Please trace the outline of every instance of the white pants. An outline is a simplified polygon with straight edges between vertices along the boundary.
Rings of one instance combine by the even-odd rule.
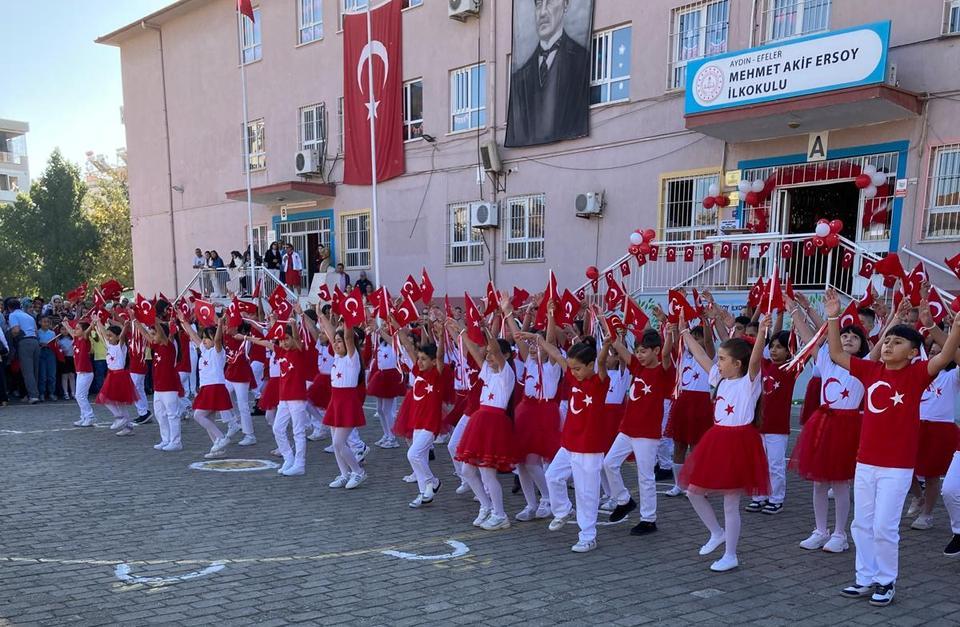
[[[645,438],[632,438],[620,432],[603,460],[603,469],[609,483],[612,496],[617,499],[618,504],[626,504],[630,498],[630,494],[623,481],[621,467],[624,461],[631,453],[635,454],[639,488],[639,508],[642,521],[655,522],[657,505],[656,485],[654,469],[660,440]]]
[[[174,391],[160,392],[155,391],[153,397],[154,414],[158,423],[161,437],[161,443],[181,445],[181,427],[178,392]]]
[[[960,450],[954,454],[952,462],[943,480],[942,486],[941,490],[944,504],[950,517],[952,530],[954,534],[960,534]]]
[[[454,470],[455,474],[463,480],[463,473],[462,475],[463,464],[455,459],[457,448],[469,421],[469,416],[464,415],[460,419],[451,434],[447,446],[450,457],[453,462]]]
[[[254,397],[257,401],[260,398],[264,384],[264,364],[259,361],[251,361],[251,367],[254,377],[255,382]]]
[[[283,457],[285,465],[289,463],[301,467],[305,465],[306,443],[306,427],[309,419],[307,414],[305,401],[280,401],[276,413],[272,428],[279,451]],[[287,435],[287,427],[292,424],[293,436],[293,450]]]
[[[75,399],[79,407],[81,420],[94,420],[94,412],[91,404],[89,400],[89,391],[95,375],[91,372],[83,372],[77,373],[75,395]]]
[[[876,583],[887,586],[896,581],[898,573],[898,556],[899,528],[904,502],[912,481],[913,469],[881,467],[857,462],[854,483],[854,517],[851,528],[852,536],[856,550],[856,581],[858,585],[866,586]]]
[[[138,416],[144,416],[148,411],[148,404],[144,385],[146,374],[141,374],[131,373],[130,376],[135,388],[137,392],[137,399],[134,403]]]
[[[197,380],[198,382],[198,363],[199,355],[197,349],[191,344],[189,344],[188,349],[190,355],[191,371],[188,382],[188,386],[185,387],[185,391],[192,397],[196,395],[198,391]]]
[[[359,453],[363,450],[366,446],[360,436],[358,428],[352,428],[346,440],[351,449]]]
[[[382,398],[376,397],[377,414],[383,433],[384,438],[394,438],[393,427],[395,418],[396,408],[396,398]]]
[[[253,435],[254,431],[249,402],[249,382],[241,382],[226,381],[225,384],[230,394],[234,407],[234,412],[239,414],[242,431],[244,435]]]
[[[657,463],[662,470],[671,470],[673,466],[674,443],[672,438],[668,437],[661,437],[659,446],[657,452]],[[666,430],[672,401],[664,400],[664,411],[661,429],[664,434]]]
[[[753,499],[759,501],[768,500],[773,504],[782,504],[785,498],[786,486],[786,450],[789,436],[781,434],[763,434],[762,438],[768,462],[768,468],[771,487],[771,494],[767,496],[757,496]]]
[[[407,458],[416,477],[420,493],[424,493],[428,483],[434,482],[435,478],[429,466],[429,453],[434,441],[434,432],[423,429],[416,429],[413,433],[413,437],[409,448],[407,452]]]
[[[546,477],[550,498],[552,512],[555,517],[568,515],[572,507],[567,490],[567,480],[572,474],[575,492],[577,522],[580,529],[579,538],[580,542],[590,542],[596,539],[596,523],[598,512],[600,493],[600,477],[604,457],[602,453],[572,453],[561,447],[547,469]]]

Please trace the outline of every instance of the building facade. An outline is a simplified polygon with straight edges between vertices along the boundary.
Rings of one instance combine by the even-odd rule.
[[[665,242],[713,237],[734,226],[789,233],[810,232],[818,215],[844,218],[844,235],[868,252],[908,249],[940,262],[960,249],[960,108],[960,0],[842,2],[838,0],[596,0],[593,19],[589,136],[526,148],[505,148],[513,21],[511,2],[483,2],[477,15],[461,21],[448,18],[449,2],[407,0],[403,15],[404,123],[406,174],[379,185],[380,280],[391,286],[426,266],[439,293],[481,293],[488,280],[538,290],[551,267],[562,285],[578,285],[588,265],[604,266],[624,253],[631,230],[652,227]],[[275,239],[292,242],[311,262],[321,242],[351,271],[372,271],[371,188],[342,184],[343,159],[341,14],[366,7],[364,0],[264,0],[255,5],[255,23],[237,17],[235,0],[183,0],[97,40],[121,52],[136,283],[141,292],[174,291],[191,279],[193,249],[241,250],[248,242],[242,142],[247,142],[252,170],[255,243],[260,249]],[[889,20],[882,81],[864,86],[829,85],[784,97],[709,110],[689,105],[687,67],[702,67],[698,60],[739,51],[779,50],[780,46]],[[734,192],[740,178],[774,180],[759,206],[745,206]],[[851,181],[869,163],[888,176],[877,197],[867,198]],[[496,202],[500,228],[474,229],[469,203]],[[480,148],[491,141],[499,145],[500,173],[485,174]],[[703,201],[714,183],[731,195],[731,206],[706,208]],[[240,63],[248,76],[249,125],[243,129]],[[602,194],[602,217],[583,218],[579,212]],[[312,176],[297,175],[299,152],[314,163]]]
[[[26,135],[29,130],[29,124],[25,122],[4,119],[0,119],[0,204],[14,202],[18,193],[29,191],[30,182],[29,171],[29,163],[26,144]]]

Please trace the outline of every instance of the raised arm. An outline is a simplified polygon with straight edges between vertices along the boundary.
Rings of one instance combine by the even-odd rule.
[[[485,359],[485,348],[478,345],[471,340],[465,330],[460,330],[453,319],[448,319],[447,323],[447,327],[452,336],[459,336],[462,340],[464,346],[467,351],[473,358],[478,365],[482,365]]]
[[[831,360],[848,371],[850,369],[851,357],[843,350],[840,337],[840,332],[839,321],[841,310],[839,298],[835,290],[831,288],[825,293],[824,302],[824,309],[827,316],[828,339],[828,343]]]
[[[517,325],[514,315],[514,310],[508,294],[505,291],[501,296],[500,301],[504,322],[511,335],[515,338],[519,338],[521,332]],[[515,341],[521,360],[526,361],[529,355],[529,348],[525,341]]]
[[[766,344],[766,340],[769,335],[772,324],[772,317],[768,315],[762,318],[759,323],[758,335],[754,343],[748,367],[748,374],[751,381],[755,380],[761,370],[764,348]]]
[[[198,347],[202,346],[202,342],[199,336],[183,315],[178,310],[176,314],[181,327],[193,343]]]
[[[883,339],[892,327],[898,324],[904,323],[909,313],[911,306],[909,299],[905,298],[900,304],[897,311],[894,315],[890,316],[880,333],[878,341],[870,349],[868,359],[874,361],[878,361],[882,348],[882,343]]]
[[[336,331],[329,317],[321,311],[318,314],[318,322],[322,330],[331,344],[334,342]]]
[[[223,336],[225,323],[225,319],[226,318],[222,317],[217,320],[217,324],[216,329],[214,340],[214,347],[218,352],[223,350]]]
[[[673,366],[672,354],[677,330],[676,326],[665,321],[663,324],[663,344],[661,350],[661,364],[665,371]]]
[[[683,315],[681,313],[679,325],[681,336],[686,335],[686,340],[683,344],[684,347],[704,370],[709,372],[713,365],[713,360],[708,355],[703,347],[693,337]]]
[[[956,358],[957,351],[960,346],[960,314],[954,317],[950,333],[945,342],[941,345],[942,349],[940,353],[928,361],[928,375],[935,376]]]
[[[704,333],[704,345],[703,345],[705,353],[711,362],[715,359],[716,353],[716,349],[713,334],[712,325],[708,324],[704,324],[702,328]]]
[[[442,373],[445,366],[444,357],[445,359],[445,343],[443,340],[443,322],[438,321],[434,323],[434,332],[436,340],[435,344],[437,348],[436,365],[438,372]]]

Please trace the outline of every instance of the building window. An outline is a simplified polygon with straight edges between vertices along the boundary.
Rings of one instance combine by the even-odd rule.
[[[624,101],[629,100],[631,36],[632,29],[629,25],[594,34],[592,39],[591,88],[591,105]]]
[[[466,265],[483,263],[483,252],[484,244],[482,232],[478,229],[471,227],[471,221],[469,203],[456,203],[448,206],[447,245],[447,265]]]
[[[344,106],[344,97],[339,97],[337,103],[338,131],[338,154],[344,154],[344,133],[345,129]]]
[[[0,174],[0,191],[4,191],[15,192],[19,191],[19,177],[14,175]]]
[[[405,83],[403,89],[403,113],[404,141],[409,141],[417,139],[421,137],[423,132],[423,84],[422,79],[417,79]]]
[[[702,203],[708,192],[710,185],[719,183],[719,176],[714,174],[699,176],[670,178],[664,179],[662,193],[661,222],[663,226],[665,241],[700,239],[717,234],[718,212],[716,208],[705,209]]]
[[[325,152],[325,144],[327,136],[325,104],[321,103],[300,108],[299,113],[299,135],[301,150],[316,149],[321,157]]]
[[[960,237],[960,143],[938,147],[933,151],[930,164],[929,195],[929,201],[925,216],[923,233],[925,239],[955,239]]]
[[[505,262],[532,261],[542,261],[544,257],[544,217],[545,195],[540,194],[522,197],[512,198],[507,201],[507,223],[505,231]]]
[[[946,0],[945,7],[944,34],[960,34],[960,0]]]
[[[322,39],[323,35],[322,4],[322,0],[298,0],[298,14],[299,44],[303,44]]]
[[[686,67],[689,61],[726,52],[728,48],[729,14],[729,0],[711,0],[699,2],[675,9],[671,18],[669,41],[671,63],[668,82],[668,89],[684,89],[686,80]]]
[[[266,167],[265,141],[264,130],[264,120],[260,119],[249,122],[246,129],[246,145],[248,153],[250,170],[258,170]]]
[[[450,131],[455,132],[483,128],[486,122],[486,68],[484,63],[451,71],[451,96],[450,100],[451,114],[451,120]]]
[[[412,8],[413,7],[420,6],[423,4],[423,0],[403,0],[402,9]]]
[[[345,267],[349,269],[367,268],[371,266],[370,234],[369,227],[369,215],[365,213],[343,216],[342,221],[342,231],[344,235],[343,256]]]
[[[364,10],[368,7],[369,0],[339,0],[340,4],[340,12],[339,27],[341,31],[343,28],[343,15],[347,13],[352,13]]]
[[[260,256],[262,261],[262,256],[269,246],[268,238],[269,236],[268,225],[255,225],[253,228],[253,242],[255,254]],[[241,252],[245,254],[249,249],[249,231],[245,229],[244,235],[245,237],[245,247]]]
[[[764,36],[763,43],[771,42],[827,30],[829,26],[831,0],[765,0],[763,19],[764,27],[762,32]]]
[[[261,33],[261,12],[259,7],[253,8],[254,20],[251,22],[249,18],[241,14],[238,18],[242,20],[241,39],[241,62],[245,64],[260,60],[262,56]]]

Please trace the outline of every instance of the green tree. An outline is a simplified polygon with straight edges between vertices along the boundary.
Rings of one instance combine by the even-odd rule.
[[[65,160],[58,150],[54,150],[41,176],[31,184],[29,194],[21,194],[14,203],[0,208],[0,245],[7,258],[3,259],[4,277],[0,290],[6,294],[33,293],[46,297],[72,288],[88,277],[99,240],[97,230],[81,208],[86,188],[80,178],[79,167]]]
[[[133,286],[133,271],[131,225],[126,165],[121,157],[117,165],[109,165],[105,158],[99,155],[88,159],[90,173],[87,178],[89,189],[84,201],[85,212],[96,228],[100,238],[100,248],[93,261],[91,281],[98,284],[115,277],[124,287]]]

